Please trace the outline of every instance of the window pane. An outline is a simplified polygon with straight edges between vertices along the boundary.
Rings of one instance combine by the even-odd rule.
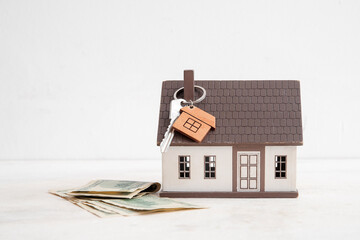
[[[187,123],[192,124],[195,122],[193,119],[189,118],[188,117]]]
[[[205,162],[209,162],[209,157],[206,156],[205,158]]]
[[[250,177],[256,177],[257,173],[256,172],[256,167],[255,166],[251,166],[250,169]]]
[[[250,157],[250,164],[256,164],[257,160],[257,156],[253,155],[251,156]]]
[[[276,172],[275,175],[276,178],[280,177],[280,172]]]
[[[181,164],[180,162],[180,171],[183,171],[184,169],[184,164]]]
[[[286,177],[286,173],[285,172],[281,172],[281,177],[285,178]]]
[[[282,170],[286,170],[286,163],[284,162],[282,163],[281,164],[281,168]]]
[[[215,157],[214,156],[210,156],[210,160],[211,162],[215,162]]]
[[[215,172],[215,167],[211,167],[210,170],[213,172]]]
[[[184,162],[184,157],[182,156],[180,156],[180,162]]]
[[[211,178],[215,178],[215,172],[212,172],[211,174]]]
[[[205,170],[208,171],[209,171],[209,163],[206,163],[205,166]]]
[[[190,170],[190,163],[185,163],[186,167],[185,165],[185,170],[188,171]]]
[[[281,159],[284,163],[286,160],[286,156],[282,156]]]
[[[192,125],[188,123],[185,123],[184,126],[185,128],[190,129]]]
[[[205,177],[208,178],[209,178],[209,172],[205,172]]]
[[[256,187],[256,180],[250,180],[250,189],[256,189],[257,185]]]
[[[275,163],[275,168],[276,170],[280,170],[280,163],[278,162]]]
[[[241,177],[247,177],[247,166],[243,167],[241,167],[240,170],[241,171],[240,174]]]
[[[197,128],[198,128],[202,125],[200,123],[196,122],[194,122],[193,126]]]
[[[241,164],[247,164],[247,159],[248,159],[246,155],[242,155],[241,158]]]
[[[190,157],[188,156],[185,157],[186,162],[190,162]]]
[[[180,178],[184,178],[184,172],[180,172]]]
[[[243,189],[247,189],[247,180],[241,180],[240,183],[240,188]]]
[[[199,128],[197,128],[193,126],[189,129],[192,131],[196,133],[198,129]]]
[[[185,175],[186,178],[189,178],[190,177],[190,173],[188,172],[186,172]]]

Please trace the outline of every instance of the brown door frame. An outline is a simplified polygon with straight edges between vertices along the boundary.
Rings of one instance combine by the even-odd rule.
[[[260,152],[260,192],[264,192],[265,186],[265,145],[233,145],[232,147],[233,151],[232,162],[232,190],[233,192],[237,192],[237,152],[242,151],[246,152],[255,151]]]

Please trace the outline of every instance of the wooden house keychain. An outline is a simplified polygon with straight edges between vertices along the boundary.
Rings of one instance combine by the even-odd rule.
[[[160,144],[160,148],[161,152],[166,152],[170,145],[174,136],[174,132],[175,130],[197,142],[200,143],[204,138],[210,130],[211,128],[216,129],[216,121],[214,116],[193,105],[198,103],[205,99],[206,95],[206,90],[200,86],[194,85],[189,87],[191,87],[195,90],[196,88],[202,90],[202,96],[194,101],[191,100],[191,97],[185,96],[183,97],[189,99],[189,102],[184,99],[178,99],[177,96],[180,91],[184,90],[184,86],[175,91],[174,96],[174,100],[171,101],[170,106],[170,115],[169,113],[170,123],[162,141]],[[185,74],[194,74],[192,71],[187,72],[185,71]],[[186,75],[184,76],[186,79]]]

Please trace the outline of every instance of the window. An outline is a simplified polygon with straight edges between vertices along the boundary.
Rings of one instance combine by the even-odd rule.
[[[286,168],[287,156],[275,156],[275,178],[278,179],[285,179],[286,177]]]
[[[192,118],[188,118],[186,122],[185,122],[183,126],[193,132],[196,133],[201,126],[201,124],[193,119]]]
[[[207,179],[215,179],[216,177],[216,157],[214,156],[205,156],[204,161],[205,168],[204,169],[204,178]]]
[[[182,179],[190,179],[190,156],[179,156],[179,178]]]

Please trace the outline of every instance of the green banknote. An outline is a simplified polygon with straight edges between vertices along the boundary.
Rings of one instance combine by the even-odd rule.
[[[62,190],[49,191],[50,193],[58,196],[78,206],[99,217],[128,216],[132,216],[164,211],[175,211],[183,209],[196,209],[201,207],[195,205],[166,198],[161,198],[151,193],[157,192],[160,188],[160,184],[155,182],[142,182],[132,181],[110,180],[95,180],[82,187]]]
[[[79,196],[98,197],[121,198],[125,198],[129,199],[135,197],[140,194],[141,196],[145,193],[154,193],[160,190],[161,185],[156,182],[143,182],[137,181],[115,180],[95,180],[90,182],[84,186],[74,189],[67,193],[68,195]]]
[[[156,210],[165,209],[163,210],[170,209],[192,209],[201,208],[201,207],[191,204],[179,201],[174,200],[169,198],[161,198],[157,196],[153,195],[146,195],[142,197],[134,199],[109,199],[101,200],[104,202],[112,205],[126,208],[136,210]]]
[[[80,197],[72,196],[67,194],[71,189],[67,190],[53,191],[49,191],[50,193],[58,196],[80,207],[97,216],[102,218],[106,217],[119,216],[119,215],[124,216],[132,216],[141,214],[141,212],[128,209],[119,207],[102,202],[101,199],[96,198]]]

